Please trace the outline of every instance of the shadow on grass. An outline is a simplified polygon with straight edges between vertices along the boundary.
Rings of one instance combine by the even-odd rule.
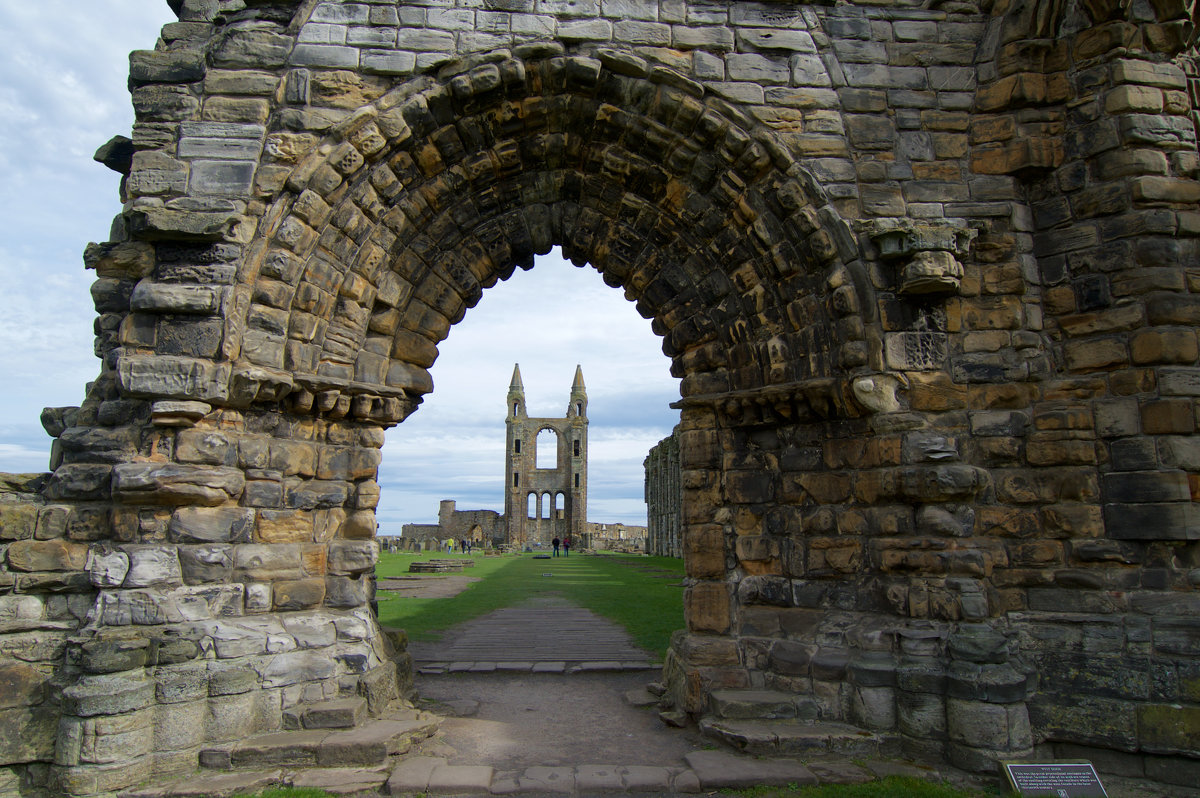
[[[379,621],[384,625],[404,629],[413,640],[436,640],[454,626],[493,611],[541,597],[558,596],[600,614],[625,628],[636,645],[663,658],[673,631],[683,628],[682,585],[683,565],[680,559],[631,555],[581,555],[539,560],[528,554],[496,557],[439,554],[431,552],[422,554],[382,554],[376,571],[379,578],[406,575],[409,564],[416,560],[452,557],[474,560],[475,566],[462,572],[480,579],[452,598],[415,598],[379,591]]]

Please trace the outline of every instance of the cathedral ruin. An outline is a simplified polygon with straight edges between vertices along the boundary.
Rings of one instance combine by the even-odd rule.
[[[0,793],[25,782],[84,797],[230,762],[233,741],[283,729],[315,703],[356,698],[374,715],[406,686],[405,664],[371,612],[383,432],[419,409],[440,344],[488,290],[555,246],[636,303],[681,381],[679,451],[686,628],[674,637],[662,675],[676,710],[727,742],[740,733],[727,701],[791,708],[767,742],[786,749],[798,724],[838,724],[912,755],[985,772],[1030,755],[1081,758],[1148,779],[1200,784],[1200,180],[1200,81],[1193,0],[881,0],[822,3],[714,0],[168,0],[179,17],[129,60],[135,126],[97,155],[120,175],[122,213],[83,258],[95,279],[97,373],[79,407],[46,409],[51,472],[0,478]],[[525,540],[580,523],[583,481],[538,482],[524,436],[505,507],[542,502]],[[560,467],[573,463],[583,407],[555,431]]]
[[[587,531],[587,397],[581,367],[576,369],[566,413],[562,418],[536,418],[527,416],[525,397],[519,366],[515,366],[507,397],[505,514],[508,542],[522,548],[531,544],[548,547],[553,539],[573,538],[579,542]]]

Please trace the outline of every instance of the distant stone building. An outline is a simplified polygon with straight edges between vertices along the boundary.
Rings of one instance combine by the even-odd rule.
[[[406,524],[402,526],[401,549],[419,551],[439,548],[442,542],[449,539],[457,541],[468,540],[474,545],[487,546],[505,543],[505,525],[504,516],[494,510],[457,510],[455,500],[442,500],[439,506],[439,524]]]
[[[402,527],[405,550],[429,549],[428,541],[471,539],[476,544],[528,546],[536,544],[549,545],[553,538],[573,537],[579,547],[590,547],[592,527],[602,528],[599,540],[616,533],[619,540],[645,538],[645,528],[614,524],[587,524],[587,399],[581,368],[577,366],[566,415],[562,418],[531,418],[526,415],[524,392],[518,364],[509,387],[506,443],[505,514],[490,510],[458,510],[453,499],[440,502],[439,524],[407,524]]]
[[[443,538],[439,524],[403,524],[401,531],[399,548],[406,551],[422,551],[439,548],[440,542]]]
[[[678,425],[669,437],[665,438],[652,448],[644,461],[645,475],[644,495],[647,506],[647,530],[646,553],[659,556],[682,557],[681,518],[681,497],[679,431]]]
[[[620,523],[596,523],[590,522],[586,524],[586,530],[580,545],[585,548],[628,553],[642,553],[646,551],[647,528],[643,526],[633,526]]]
[[[522,546],[535,543],[546,545],[554,538],[573,537],[581,540],[587,530],[587,398],[581,368],[577,366],[566,414],[563,418],[535,418],[527,416],[524,390],[517,364],[508,392],[507,412],[505,512],[508,542]]]
[[[474,545],[503,542],[505,530],[504,516],[494,510],[457,510],[455,500],[444,500],[440,503],[439,516],[439,526],[443,534],[443,539],[468,540]]]

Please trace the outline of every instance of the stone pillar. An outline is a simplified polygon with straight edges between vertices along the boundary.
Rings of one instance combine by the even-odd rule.
[[[988,624],[962,624],[949,639],[950,662],[946,677],[947,755],[952,764],[967,770],[986,772],[996,771],[998,761],[1028,758],[1034,751],[1026,700],[1028,693],[1027,676],[1016,668],[1011,660],[1007,637]]]
[[[897,697],[897,729],[901,735],[901,749],[905,756],[918,760],[939,761],[944,757],[947,736],[946,717],[946,671],[944,660],[945,632],[930,625],[923,628],[913,626],[900,630],[898,637],[900,657],[896,673]]]
[[[77,544],[83,576],[95,595],[82,625],[67,641],[54,765],[56,789],[75,795],[104,793],[197,767],[205,748],[283,727],[284,712],[295,706],[349,694],[363,695],[372,714],[400,695],[394,651],[373,616],[377,482],[383,427],[367,419],[283,413],[273,408],[219,409],[199,402],[139,401],[111,395],[75,415],[76,424],[59,435],[64,461],[46,485],[45,496],[66,503],[77,523],[96,509],[84,500],[108,498],[111,507],[89,545]]]

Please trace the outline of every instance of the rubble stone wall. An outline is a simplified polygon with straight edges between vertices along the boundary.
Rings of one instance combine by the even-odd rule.
[[[80,408],[47,412],[53,475],[6,478],[0,502],[0,682],[0,784],[45,783],[86,796],[197,764],[200,749],[253,729],[277,728],[290,704],[355,691],[378,703],[404,688],[405,667],[370,614],[382,431],[403,420],[429,391],[438,344],[489,288],[555,245],[623,291],[652,323],[681,386],[680,452],[687,625],[669,654],[665,675],[679,708],[699,714],[714,687],[771,686],[809,697],[813,714],[899,735],[909,750],[984,769],[1037,748],[1108,753],[1110,764],[1168,780],[1193,777],[1200,759],[1200,525],[1196,521],[1198,354],[1196,68],[1186,3],[914,2],[826,5],[675,0],[171,1],[180,14],[154,47],[130,56],[135,129],[97,154],[122,175],[123,210],[108,242],[89,247],[100,371]]]

